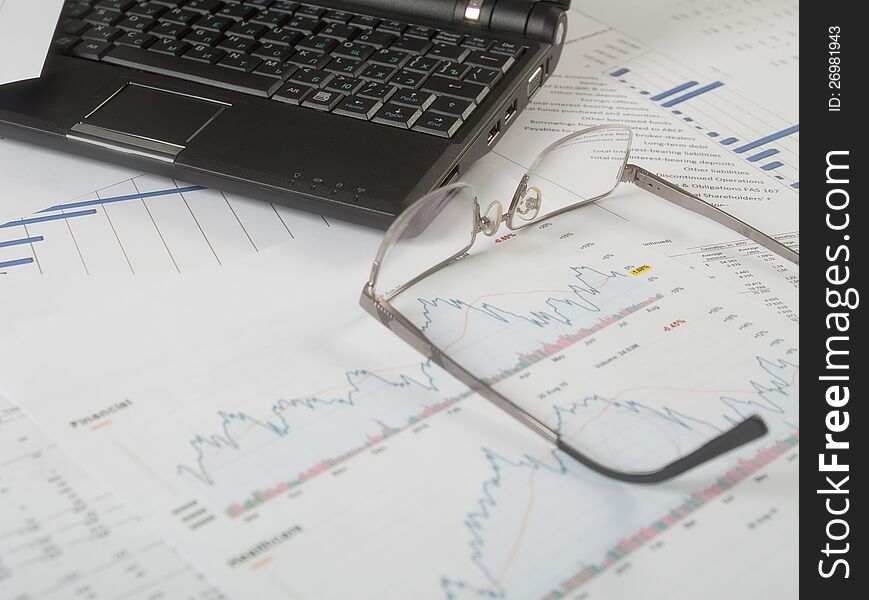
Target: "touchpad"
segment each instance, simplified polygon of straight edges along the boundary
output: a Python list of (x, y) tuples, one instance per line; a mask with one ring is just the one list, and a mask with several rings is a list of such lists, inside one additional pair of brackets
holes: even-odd
[(231, 105), (215, 101), (136, 84), (128, 84), (72, 128), (68, 137), (119, 149), (144, 154), (153, 153), (172, 158), (224, 110)]

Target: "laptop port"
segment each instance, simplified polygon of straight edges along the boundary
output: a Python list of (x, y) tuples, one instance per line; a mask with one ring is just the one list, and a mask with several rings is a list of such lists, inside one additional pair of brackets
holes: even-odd
[(527, 96), (530, 100), (539, 89), (542, 85), (543, 75), (543, 66), (541, 65), (536, 69), (528, 80), (527, 85)]
[(499, 119), (490, 130), (487, 137), (487, 146), (490, 146), (494, 141), (500, 134), (501, 130), (501, 123)]
[(507, 109), (504, 115), (504, 122), (505, 124), (509, 122), (517, 112), (518, 99), (514, 99), (510, 106)]

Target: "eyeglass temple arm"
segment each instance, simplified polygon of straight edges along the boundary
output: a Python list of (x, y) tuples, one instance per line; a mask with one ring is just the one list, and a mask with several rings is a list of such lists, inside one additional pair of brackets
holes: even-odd
[(682, 474), (725, 453), (729, 452), (766, 434), (768, 429), (762, 418), (756, 415), (751, 415), (725, 432), (712, 439), (692, 452), (655, 471), (636, 473), (627, 472), (611, 469), (587, 457), (572, 447), (570, 443), (559, 437), (557, 441), (558, 448), (576, 460), (595, 471), (611, 478), (629, 483), (648, 484), (660, 483)]
[(799, 253), (743, 221), (717, 208), (701, 198), (637, 165), (626, 164), (621, 181), (631, 183), (683, 208), (708, 218), (734, 231), (795, 264), (799, 265)]

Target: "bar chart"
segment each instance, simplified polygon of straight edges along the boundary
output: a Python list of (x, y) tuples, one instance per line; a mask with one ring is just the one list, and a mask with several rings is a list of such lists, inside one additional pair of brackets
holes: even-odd
[(755, 101), (734, 90), (724, 81), (705, 76), (658, 52), (648, 52), (632, 59), (627, 65), (608, 70), (606, 74), (687, 126), (715, 141), (754, 168), (783, 185), (799, 191), (799, 125), (769, 111)]

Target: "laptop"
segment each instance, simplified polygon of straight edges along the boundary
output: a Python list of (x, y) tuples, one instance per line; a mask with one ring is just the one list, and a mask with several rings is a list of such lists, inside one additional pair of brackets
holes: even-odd
[(460, 176), (471, 163), (489, 150), (553, 72), (563, 46), (570, 0), (325, 0), (315, 3), (275, 0), (69, 0), (65, 3), (42, 78), (0, 86), (0, 135), (181, 180), (384, 229), (416, 198)]

